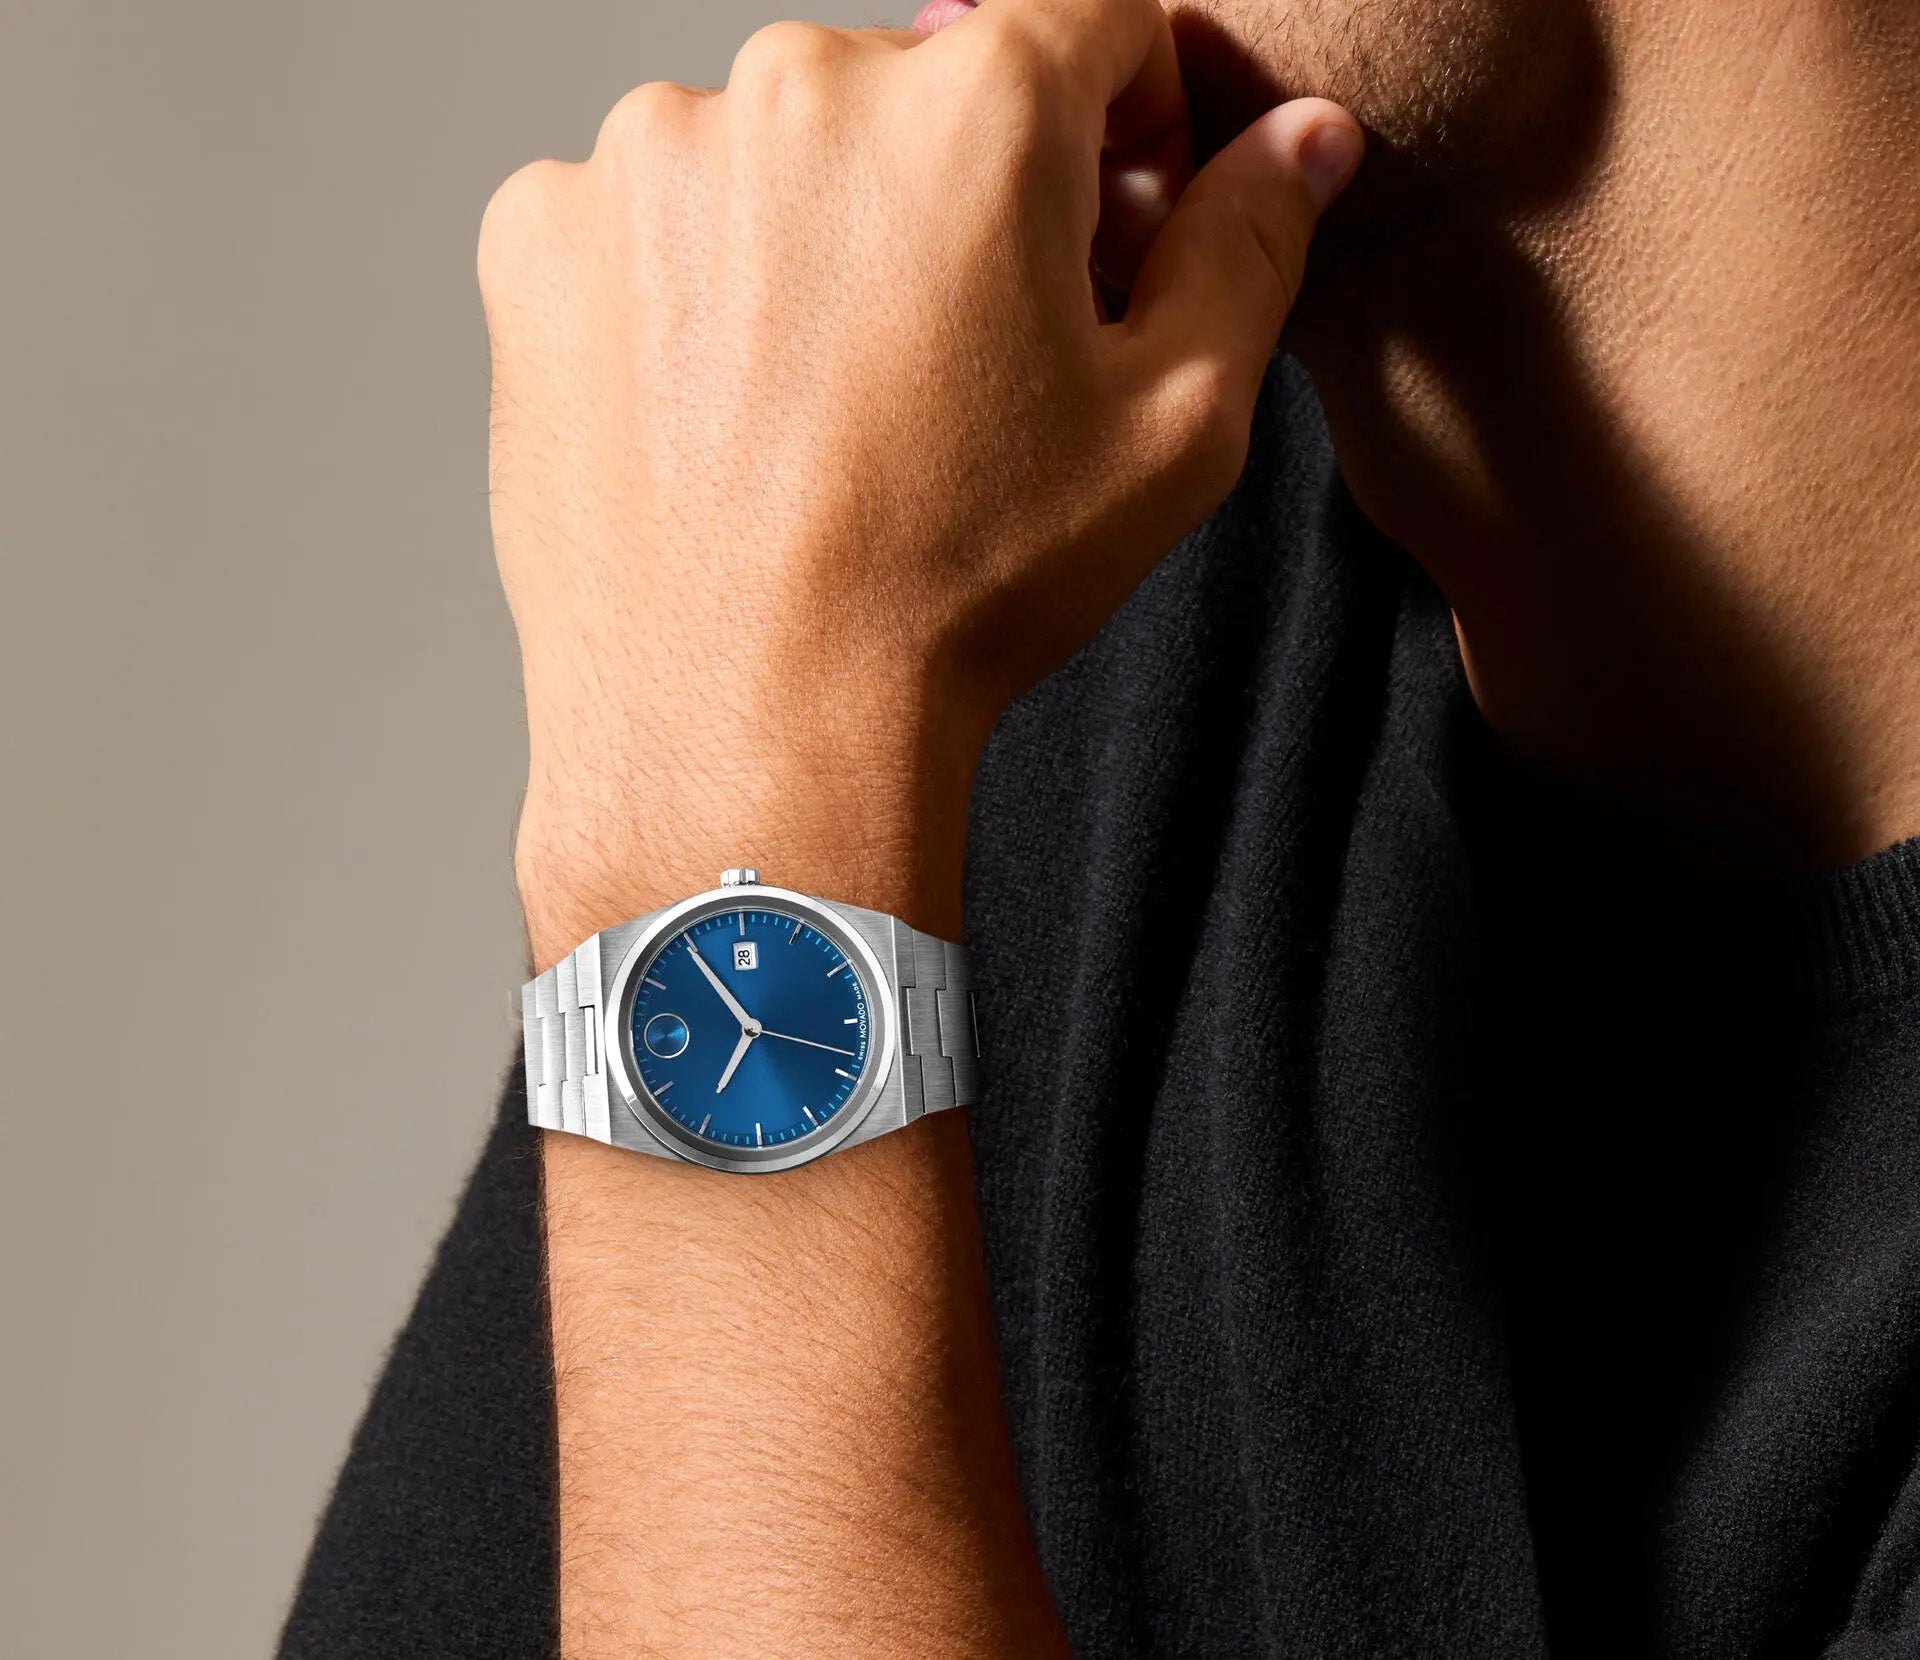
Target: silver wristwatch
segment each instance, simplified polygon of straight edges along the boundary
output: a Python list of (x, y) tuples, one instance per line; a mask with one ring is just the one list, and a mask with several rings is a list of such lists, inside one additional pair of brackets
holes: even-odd
[(971, 978), (963, 948), (913, 929), (895, 917), (760, 884), (757, 870), (725, 871), (719, 888), (595, 935), (522, 989), (528, 1114), (533, 1125), (583, 1135), (619, 1147), (735, 1172), (782, 1171), (904, 1126), (926, 1113), (974, 1103), (979, 1097), (979, 1046)]

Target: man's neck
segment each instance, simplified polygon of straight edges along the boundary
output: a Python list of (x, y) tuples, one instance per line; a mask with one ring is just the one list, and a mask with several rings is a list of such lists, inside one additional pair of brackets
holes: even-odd
[(1832, 864), (1920, 832), (1920, 13), (1898, 0), (1764, 0), (1760, 6), (1672, 8), (1604, 43), (1592, 140), (1544, 205), (1495, 207), (1466, 185), (1414, 236), (1333, 257), (1299, 342), (1324, 398), (1344, 469), (1366, 509), (1430, 568), (1453, 604), (1474, 690), (1491, 724), (1518, 752), (1716, 849), (1765, 863)]

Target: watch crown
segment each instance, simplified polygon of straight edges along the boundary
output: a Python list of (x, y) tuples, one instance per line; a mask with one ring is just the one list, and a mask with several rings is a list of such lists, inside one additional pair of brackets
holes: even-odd
[(745, 885), (758, 885), (760, 878), (758, 870), (753, 868), (738, 868), (725, 870), (720, 877), (720, 887), (729, 888)]

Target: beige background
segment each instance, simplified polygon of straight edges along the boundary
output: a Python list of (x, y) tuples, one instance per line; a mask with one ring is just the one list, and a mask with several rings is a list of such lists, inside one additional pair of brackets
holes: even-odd
[[(490, 187), (526, 158), (585, 153), (603, 110), (638, 80), (720, 81), (737, 40), (793, 0), (521, 0), (8, 0), (0, 56), (0, 775), (7, 793), (0, 898), (6, 1088), (1, 1138), (0, 1654), (25, 1660), (219, 1660), (268, 1654), (332, 1472), (481, 1136), (515, 1033), (507, 1002), (522, 968), (508, 851), (523, 762), (513, 638), (492, 574), (484, 493), (486, 354), (471, 270), (473, 236)], [(802, 7), (829, 22), (905, 16), (903, 3)]]

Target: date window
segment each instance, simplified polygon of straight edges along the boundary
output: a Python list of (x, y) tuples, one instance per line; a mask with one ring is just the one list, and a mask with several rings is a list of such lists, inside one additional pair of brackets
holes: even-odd
[(758, 950), (757, 941), (736, 941), (732, 948), (732, 965), (736, 971), (750, 971), (758, 968)]

